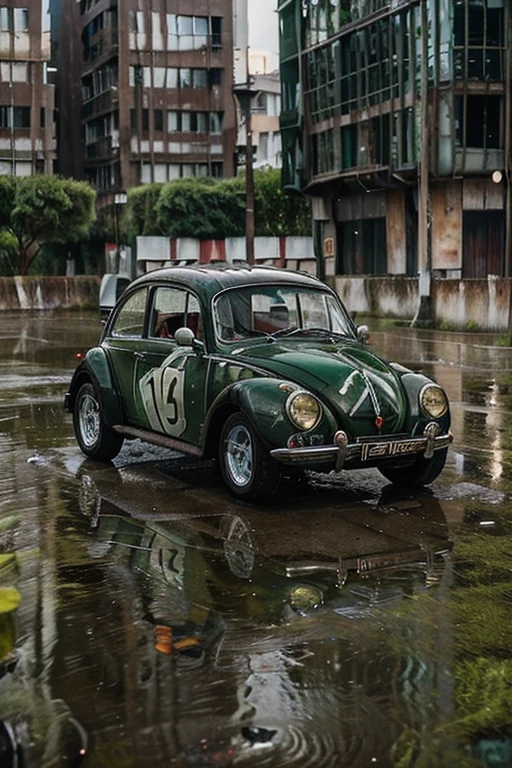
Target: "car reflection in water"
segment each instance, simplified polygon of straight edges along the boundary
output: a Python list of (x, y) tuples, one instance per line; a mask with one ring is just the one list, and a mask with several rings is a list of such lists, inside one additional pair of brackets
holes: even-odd
[[(141, 640), (130, 640), (138, 663), (137, 685), (154, 686), (158, 703), (150, 696), (146, 707), (157, 707), (161, 716), (159, 741), (166, 740), (171, 754), (185, 756), (186, 764), (325, 765), (366, 764), (377, 754), (381, 765), (392, 765), (391, 750), (401, 731), (396, 714), (397, 700), (408, 707), (407, 697), (428, 697), (434, 675), (414, 667), (413, 657), (397, 659), (383, 637), (386, 619), (401, 602), (439, 583), (450, 547), (443, 509), (434, 498), (381, 497), (377, 505), (357, 504), (331, 508), (316, 504), (314, 512), (286, 508), (275, 511), (235, 506), (225, 513), (187, 512), (164, 517), (155, 513), (154, 499), (138, 506), (138, 519), (125, 514), (140, 496), (142, 468), (81, 473), (80, 510), (88, 521), (87, 553), (103, 574), (102, 592), (114, 603), (123, 595), (124, 611), (137, 628), (145, 626), (152, 645), (151, 653)], [(124, 673), (116, 667), (113, 648), (107, 649), (114, 687)], [(141, 730), (156, 727), (155, 713), (148, 710), (146, 717), (139, 716)], [(105, 649), (105, 637), (97, 638), (97, 649)], [(411, 709), (421, 706), (421, 702), (410, 700)], [(411, 687), (407, 674), (416, 676)]]

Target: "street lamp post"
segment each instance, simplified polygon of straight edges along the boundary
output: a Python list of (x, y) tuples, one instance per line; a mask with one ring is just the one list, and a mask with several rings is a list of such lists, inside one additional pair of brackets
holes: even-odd
[(120, 261), (120, 240), (119, 217), (119, 207), (127, 203), (127, 195), (125, 192), (121, 192), (114, 195), (114, 205), (115, 227), (116, 249), (116, 261), (115, 268), (116, 274), (119, 273)]
[(255, 230), (254, 207), (254, 187), (252, 133), (251, 106), (252, 97), (257, 93), (257, 89), (254, 88), (250, 78), (249, 73), (247, 73), (247, 83), (239, 84), (234, 86), (234, 92), (239, 102), (241, 113), (244, 118), (246, 133), (246, 163), (245, 167), (246, 193), (246, 220), (245, 224), (246, 246), (246, 259), (249, 266), (254, 266), (254, 244)]

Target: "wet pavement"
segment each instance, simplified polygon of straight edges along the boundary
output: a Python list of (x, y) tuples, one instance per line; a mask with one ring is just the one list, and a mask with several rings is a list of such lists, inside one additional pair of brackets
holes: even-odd
[(393, 487), (374, 469), (285, 480), (273, 502), (260, 506), (238, 503), (223, 488), (214, 466), (130, 440), (111, 467), (88, 461), (79, 453), (62, 399), (75, 363), (75, 353), (97, 342), (100, 327), (96, 316), (86, 313), (1, 314), (0, 344), (0, 768), (17, 765), (9, 751), (16, 743), (20, 765), (41, 768), (81, 765), (94, 768), (226, 765), (313, 768), (347, 768), (363, 766), (512, 766), (512, 417), (512, 350), (494, 345), (492, 336), (428, 332), (373, 323), (372, 347), (387, 357), (432, 375), (450, 395), (455, 439), (444, 472), (429, 489), (413, 494)]

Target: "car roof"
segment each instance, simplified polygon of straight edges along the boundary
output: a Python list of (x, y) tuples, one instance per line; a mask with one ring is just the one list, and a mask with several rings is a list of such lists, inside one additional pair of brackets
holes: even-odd
[(286, 283), (299, 287), (320, 288), (329, 290), (325, 284), (317, 278), (304, 272), (299, 272), (272, 267), (223, 264), (206, 264), (204, 265), (178, 266), (163, 267), (145, 274), (135, 280), (130, 287), (141, 286), (147, 283), (158, 283), (163, 284), (167, 282), (180, 283), (210, 297), (227, 288), (250, 286), (257, 284), (267, 284)]

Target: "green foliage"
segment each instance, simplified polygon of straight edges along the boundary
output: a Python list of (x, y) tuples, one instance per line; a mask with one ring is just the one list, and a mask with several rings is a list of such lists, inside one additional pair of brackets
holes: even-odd
[(460, 664), (455, 668), (455, 678), (457, 705), (461, 716), (455, 723), (459, 738), (466, 740), (477, 738), (479, 734), (497, 734), (511, 731), (510, 714), (512, 710), (512, 661), (508, 659), (497, 660), (485, 658), (481, 658)]
[(95, 217), (95, 193), (87, 183), (69, 179), (65, 179), (54, 176), (32, 176), (28, 177), (0, 177), (0, 225), (17, 240), (18, 259), (17, 270), (20, 274), (26, 274), (41, 246), (44, 242), (65, 243), (73, 243), (86, 236)]
[(14, 235), (9, 231), (4, 229), (5, 230), (0, 230), (0, 275), (5, 276), (11, 276), (17, 273), (18, 242)]
[(266, 168), (256, 170), (254, 174), (255, 204), (255, 227), (257, 235), (266, 236), (310, 236), (312, 231), (312, 219), (311, 200), (305, 197), (285, 195), (281, 188), (281, 173), (279, 169)]
[(132, 242), (137, 236), (158, 235), (163, 234), (160, 230), (157, 218), (156, 206), (163, 184), (153, 183), (138, 187), (132, 188), (128, 193), (128, 199), (126, 207), (126, 212), (123, 211), (122, 231), (124, 239), (128, 242)]
[[(245, 235), (246, 201), (245, 178), (243, 174), (235, 178), (216, 181), (211, 178), (189, 178), (177, 180), (163, 184), (150, 184), (130, 190), (122, 227), (123, 238), (128, 242), (140, 235), (162, 235), (173, 238), (188, 237), (203, 239), (220, 239)], [(278, 169), (265, 168), (254, 171), (255, 223), (255, 234), (263, 236), (311, 235), (312, 223), (311, 203), (308, 198), (285, 195), (281, 189), (281, 175)]]
[(244, 201), (238, 180), (223, 180), (217, 182), (209, 178), (188, 178), (170, 182), (162, 188), (156, 206), (158, 227), (163, 234), (169, 237), (194, 237), (200, 239), (223, 239), (227, 237), (244, 235), (245, 213)]

